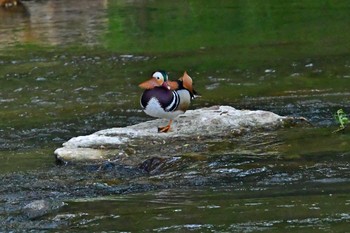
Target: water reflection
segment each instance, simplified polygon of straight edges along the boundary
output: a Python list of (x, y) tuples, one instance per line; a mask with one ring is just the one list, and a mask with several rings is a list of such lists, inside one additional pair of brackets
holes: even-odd
[(107, 0), (86, 0), (82, 5), (80, 1), (60, 0), (62, 1), (52, 0), (46, 1), (27, 1), (15, 7), (7, 8), (0, 8), (0, 48), (4, 48), (9, 46), (13, 46), (19, 43), (27, 43), (57, 45), (65, 45), (71, 43), (82, 43), (88, 45), (93, 45), (98, 43), (102, 32), (106, 29), (108, 20), (106, 16)]

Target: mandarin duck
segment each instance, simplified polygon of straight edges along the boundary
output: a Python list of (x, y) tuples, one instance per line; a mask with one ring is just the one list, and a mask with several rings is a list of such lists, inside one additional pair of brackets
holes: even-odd
[(176, 81), (169, 81), (167, 73), (164, 71), (157, 71), (152, 74), (152, 78), (138, 85), (145, 90), (141, 97), (140, 102), (144, 112), (152, 117), (169, 119), (168, 125), (158, 128), (158, 132), (167, 132), (170, 130), (173, 119), (182, 114), (187, 110), (190, 104), (191, 100), (195, 97), (196, 93), (192, 86), (192, 80), (190, 76), (185, 71), (181, 78)]

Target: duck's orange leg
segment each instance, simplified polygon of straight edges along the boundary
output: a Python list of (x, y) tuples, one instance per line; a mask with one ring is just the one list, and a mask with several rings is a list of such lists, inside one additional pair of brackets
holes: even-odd
[(158, 127), (158, 132), (162, 132), (165, 133), (169, 131), (171, 127), (172, 121), (172, 119), (171, 119), (168, 124), (169, 125), (167, 125), (163, 127)]

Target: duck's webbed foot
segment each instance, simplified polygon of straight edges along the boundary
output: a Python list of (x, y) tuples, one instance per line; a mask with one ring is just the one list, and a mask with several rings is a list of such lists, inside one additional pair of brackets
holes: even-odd
[(161, 133), (166, 133), (170, 131), (171, 127), (172, 120), (170, 120), (168, 125), (167, 125), (163, 127), (158, 127), (158, 132)]

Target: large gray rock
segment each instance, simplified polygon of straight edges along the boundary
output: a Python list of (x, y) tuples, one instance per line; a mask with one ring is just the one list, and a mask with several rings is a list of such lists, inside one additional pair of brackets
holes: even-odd
[(174, 121), (171, 132), (165, 133), (157, 133), (157, 127), (162, 126), (168, 123), (165, 119), (157, 119), (126, 127), (120, 128), (113, 128), (99, 131), (90, 135), (75, 137), (64, 143), (62, 148), (58, 148), (55, 152), (57, 159), (64, 162), (75, 161), (83, 161), (122, 160), (129, 161), (131, 155), (135, 155), (139, 161), (151, 156), (171, 155), (173, 153), (170, 146), (169, 150), (163, 149), (167, 146), (161, 146), (162, 150), (157, 154), (156, 150), (146, 150), (153, 146), (166, 145), (170, 140), (173, 146), (178, 142), (182, 142), (176, 146), (180, 146), (187, 140), (187, 145), (196, 140), (197, 144), (211, 138), (226, 136), (235, 136), (240, 135), (248, 131), (266, 129), (275, 129), (281, 127), (294, 120), (294, 118), (281, 116), (267, 111), (262, 111), (238, 110), (229, 106), (213, 106), (213, 107), (187, 111), (186, 113), (180, 116)]

